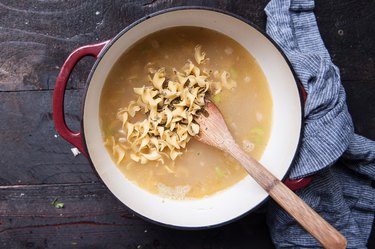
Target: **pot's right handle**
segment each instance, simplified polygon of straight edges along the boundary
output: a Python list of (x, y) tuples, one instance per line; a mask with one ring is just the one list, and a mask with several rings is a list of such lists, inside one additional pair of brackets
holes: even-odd
[[(283, 182), (288, 188), (294, 191), (305, 187), (309, 185), (312, 182), (313, 176), (307, 176), (302, 178), (293, 180), (291, 179), (285, 179)], [(303, 104), (305, 104), (307, 99), (308, 95), (301, 82), (298, 82), (297, 84), (299, 91), (301, 95)]]
[(69, 129), (65, 121), (64, 108), (64, 97), (67, 84), (71, 73), (73, 69), (80, 59), (86, 56), (92, 56), (97, 58), (103, 48), (109, 41), (105, 41), (97, 44), (83, 46), (73, 51), (66, 60), (61, 68), (56, 80), (53, 97), (53, 116), (55, 128), (59, 135), (76, 147), (83, 154), (87, 157), (87, 153), (83, 144), (82, 135), (81, 131), (75, 132)]

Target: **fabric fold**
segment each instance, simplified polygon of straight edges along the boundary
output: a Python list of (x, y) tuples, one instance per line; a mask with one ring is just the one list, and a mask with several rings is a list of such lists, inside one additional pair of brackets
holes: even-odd
[[(290, 172), (290, 178), (295, 179), (314, 174), (325, 167), (334, 163), (337, 159), (347, 148), (353, 135), (353, 126), (352, 121), (347, 109), (345, 91), (341, 83), (339, 69), (333, 64), (320, 36), (315, 17), (310, 7), (314, 5), (314, 1), (302, 1), (306, 4), (301, 6), (301, 1), (284, 1), (277, 0), (269, 2), (265, 10), (267, 17), (267, 32), (281, 48), (291, 63), (296, 73), (308, 95), (304, 108), (306, 121), (304, 125), (304, 130), (301, 147), (298, 155)], [(300, 6), (297, 11), (290, 11), (290, 6)], [(301, 8), (306, 5), (309, 8)]]
[[(375, 142), (354, 133), (353, 123), (347, 107), (345, 91), (341, 83), (340, 71), (333, 63), (320, 35), (313, 10), (314, 6), (314, 0), (271, 0), (265, 9), (267, 16), (267, 32), (280, 47), (291, 63), (308, 96), (304, 107), (305, 113), (305, 120), (302, 141), (295, 160), (291, 166), (289, 178), (296, 179), (313, 174), (313, 180), (310, 185), (295, 192), (314, 209), (347, 238), (349, 248), (366, 248), (367, 241), (371, 231), (375, 208), (375, 191), (371, 184), (375, 179)], [(271, 201), (268, 210), (268, 223), (273, 241), (277, 248), (321, 248), (320, 244), (283, 210)]]

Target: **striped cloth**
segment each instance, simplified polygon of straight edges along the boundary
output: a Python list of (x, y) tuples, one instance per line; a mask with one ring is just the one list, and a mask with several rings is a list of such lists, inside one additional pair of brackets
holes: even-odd
[[(375, 142), (354, 134), (352, 121), (347, 109), (345, 91), (341, 83), (339, 70), (332, 62), (329, 54), (321, 38), (313, 11), (314, 5), (314, 0), (271, 0), (265, 9), (267, 16), (267, 32), (282, 49), (290, 61), (308, 96), (305, 106), (305, 127), (301, 146), (296, 159), (291, 168), (289, 178), (295, 179), (314, 174), (313, 182), (309, 186), (295, 192), (348, 239), (348, 248), (366, 248), (367, 241), (371, 230), (375, 209), (375, 191), (370, 185), (375, 178)], [(275, 203), (271, 202), (268, 211), (268, 222), (273, 242), (277, 248), (321, 248), (320, 244), (299, 226), (291, 217), (278, 207)]]

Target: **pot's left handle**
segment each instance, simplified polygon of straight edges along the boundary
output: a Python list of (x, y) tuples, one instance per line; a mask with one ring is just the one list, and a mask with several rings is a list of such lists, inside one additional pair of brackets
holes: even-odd
[(60, 135), (62, 137), (73, 145), (83, 154), (87, 157), (87, 153), (83, 143), (81, 131), (75, 132), (70, 129), (67, 125), (65, 121), (64, 108), (64, 97), (67, 84), (71, 73), (73, 69), (80, 59), (86, 56), (92, 56), (97, 58), (103, 48), (109, 41), (105, 41), (97, 44), (87, 45), (79, 48), (73, 51), (66, 60), (61, 68), (56, 80), (53, 97), (53, 116), (55, 128)]

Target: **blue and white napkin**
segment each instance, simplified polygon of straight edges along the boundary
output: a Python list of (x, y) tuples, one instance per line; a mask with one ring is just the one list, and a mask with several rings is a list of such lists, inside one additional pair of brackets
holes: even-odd
[[(314, 0), (271, 0), (265, 9), (267, 16), (267, 32), (282, 49), (290, 61), (308, 96), (305, 106), (305, 120), (302, 143), (296, 159), (291, 168), (289, 178), (296, 179), (306, 176), (313, 175), (313, 181), (309, 186), (295, 192), (347, 238), (349, 248), (367, 248), (367, 241), (371, 231), (375, 208), (375, 189), (370, 185), (375, 179), (375, 142), (367, 139), (354, 133), (353, 125), (346, 103), (345, 91), (341, 83), (339, 70), (332, 62), (329, 54), (321, 38), (313, 11), (314, 5)], [(268, 222), (273, 242), (277, 248), (321, 248), (320, 244), (293, 219), (274, 203), (270, 203), (268, 213)]]

